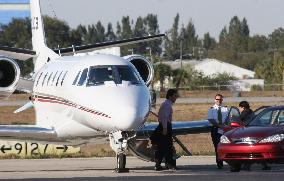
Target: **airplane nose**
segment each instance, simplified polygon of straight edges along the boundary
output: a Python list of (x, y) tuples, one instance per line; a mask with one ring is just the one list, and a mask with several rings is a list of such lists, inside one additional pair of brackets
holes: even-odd
[(113, 114), (112, 118), (113, 120), (116, 124), (115, 129), (125, 131), (129, 131), (137, 129), (137, 128), (143, 124), (146, 118), (150, 108), (150, 104), (149, 99), (146, 94), (146, 96), (137, 96), (129, 97), (122, 100), (113, 104)]
[(135, 129), (140, 125), (143, 120), (143, 116), (139, 109), (138, 109), (134, 107), (126, 106), (124, 106), (117, 109), (116, 123), (117, 123), (116, 126), (118, 130), (127, 131), (129, 131)]

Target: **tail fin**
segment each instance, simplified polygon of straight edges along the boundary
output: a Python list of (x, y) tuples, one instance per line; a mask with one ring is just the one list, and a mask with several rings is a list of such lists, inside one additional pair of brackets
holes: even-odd
[(52, 59), (59, 57), (59, 55), (57, 54), (52, 50), (46, 46), (46, 41), (45, 37), (44, 26), (41, 14), (40, 4), (39, 0), (30, 0), (31, 18), (32, 38), (32, 42), (33, 50), (35, 51), (37, 55), (34, 59), (34, 67), (35, 67), (34, 71), (36, 72), (47, 62)]

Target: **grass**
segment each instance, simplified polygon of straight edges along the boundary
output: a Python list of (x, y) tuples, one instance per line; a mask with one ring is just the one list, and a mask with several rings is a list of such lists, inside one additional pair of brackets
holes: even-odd
[[(186, 146), (193, 155), (214, 155), (214, 150), (210, 135), (209, 133), (203, 133), (201, 134), (195, 134), (183, 136), (178, 137), (182, 143)], [(205, 104), (176, 104), (173, 106), (174, 112), (173, 116), (173, 120), (183, 121), (198, 120), (202, 120), (207, 119), (207, 113), (208, 109), (213, 105), (211, 104)], [(66, 155), (37, 155), (32, 157), (43, 158), (48, 158), (53, 157), (57, 158), (72, 157), (90, 157), (115, 156), (114, 152), (108, 144), (88, 144), (81, 147), (81, 153)], [(0, 107), (0, 124), (35, 124), (35, 114), (33, 109), (28, 110), (17, 114), (13, 114), (13, 111), (19, 107)], [(197, 97), (213, 97), (217, 93), (213, 91), (202, 94), (196, 92), (188, 92), (182, 93), (182, 96)], [(257, 96), (284, 96), (284, 91), (280, 92), (259, 92), (258, 94), (248, 93), (243, 93), (242, 96), (246, 95)], [(261, 106), (266, 105), (275, 105), (278, 103), (272, 102), (264, 103), (258, 102), (260, 103), (251, 103), (252, 110)], [(29, 97), (26, 95), (11, 95), (13, 96), (7, 100), (13, 100), (26, 99)], [(155, 116), (150, 115), (148, 119), (149, 122), (157, 121)], [(178, 153), (183, 154), (183, 150), (177, 145), (175, 145), (176, 149)], [(228, 103), (227, 106), (238, 106), (238, 103)], [(18, 158), (12, 155), (1, 157), (4, 158)], [(153, 109), (153, 112), (158, 112), (159, 106), (161, 105), (157, 105), (156, 109)]]

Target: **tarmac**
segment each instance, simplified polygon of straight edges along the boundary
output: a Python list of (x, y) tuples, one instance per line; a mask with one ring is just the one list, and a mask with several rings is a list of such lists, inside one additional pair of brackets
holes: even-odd
[(243, 180), (282, 180), (284, 173), (284, 165), (271, 165), (272, 169), (268, 171), (262, 171), (260, 165), (253, 165), (251, 171), (242, 171), (238, 173), (231, 173), (227, 164), (226, 163), (223, 169), (217, 169), (214, 156), (192, 156), (190, 157), (181, 157), (177, 162), (178, 170), (174, 171), (165, 170), (161, 171), (153, 171), (153, 162), (146, 162), (133, 157), (127, 157), (127, 167), (131, 170), (127, 173), (118, 173), (114, 172), (114, 169), (116, 162), (114, 157), (96, 158), (83, 158), (61, 159), (12, 159), (0, 160), (0, 180), (56, 180), (133, 180), (137, 181), (142, 180), (153, 181), (178, 180), (220, 180), (234, 180), (238, 181)]

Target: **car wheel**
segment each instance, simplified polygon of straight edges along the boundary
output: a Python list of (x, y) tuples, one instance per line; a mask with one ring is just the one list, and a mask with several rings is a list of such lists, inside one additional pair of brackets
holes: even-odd
[(239, 172), (241, 168), (241, 164), (239, 163), (229, 163), (231, 173), (232, 172)]

